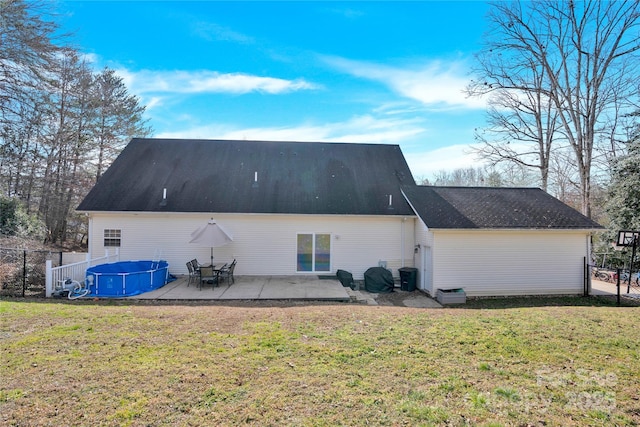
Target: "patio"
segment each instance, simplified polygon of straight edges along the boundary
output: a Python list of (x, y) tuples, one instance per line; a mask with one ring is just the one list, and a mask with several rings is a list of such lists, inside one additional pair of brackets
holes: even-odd
[[(592, 287), (591, 295), (613, 296), (617, 295), (617, 287), (616, 283), (605, 282), (600, 280), (592, 279), (591, 283)], [(627, 282), (623, 282), (625, 283), (621, 283), (621, 296), (629, 298), (640, 298), (640, 289), (636, 286), (631, 286), (630, 292), (627, 294)]]
[(131, 299), (166, 300), (304, 300), (348, 302), (352, 300), (349, 288), (345, 288), (337, 279), (321, 279), (315, 276), (235, 276), (235, 283), (229, 286), (225, 282), (219, 286), (204, 284), (200, 290), (196, 282), (188, 286), (188, 276), (179, 276), (178, 279), (156, 290), (132, 297)]

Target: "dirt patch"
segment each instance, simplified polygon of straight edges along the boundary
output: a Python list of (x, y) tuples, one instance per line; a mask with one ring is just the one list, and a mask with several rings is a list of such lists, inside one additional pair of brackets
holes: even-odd
[(436, 301), (428, 297), (425, 293), (416, 290), (411, 292), (400, 290), (399, 288), (395, 288), (393, 292), (387, 293), (371, 293), (364, 291), (359, 291), (366, 301), (367, 299), (375, 301), (376, 305), (383, 306), (411, 307), (418, 308), (436, 308), (440, 306)]
[(367, 293), (370, 295), (377, 301), (378, 305), (385, 306), (404, 306), (403, 301), (413, 294), (405, 291), (395, 290), (393, 292), (387, 293)]

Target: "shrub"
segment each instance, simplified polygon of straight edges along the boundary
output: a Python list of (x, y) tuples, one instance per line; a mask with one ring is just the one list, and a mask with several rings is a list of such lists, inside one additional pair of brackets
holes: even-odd
[(0, 235), (7, 236), (30, 237), (42, 240), (46, 234), (46, 228), (43, 222), (34, 214), (29, 214), (22, 203), (17, 199), (0, 196)]

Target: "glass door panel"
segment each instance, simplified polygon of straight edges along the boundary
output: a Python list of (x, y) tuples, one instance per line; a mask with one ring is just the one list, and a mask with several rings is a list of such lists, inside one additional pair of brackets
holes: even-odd
[(330, 234), (317, 234), (315, 237), (315, 267), (314, 271), (325, 272), (330, 271)]
[(313, 271), (313, 234), (298, 234), (297, 239), (297, 270), (302, 272), (307, 271)]

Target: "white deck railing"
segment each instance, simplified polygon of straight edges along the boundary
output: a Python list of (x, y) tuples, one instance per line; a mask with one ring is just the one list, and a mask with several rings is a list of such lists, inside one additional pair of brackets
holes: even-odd
[(46, 261), (46, 297), (51, 297), (54, 290), (57, 285), (68, 278), (82, 283), (85, 279), (86, 270), (91, 267), (100, 264), (120, 261), (119, 260), (119, 249), (115, 247), (115, 253), (110, 254), (108, 249), (103, 257), (91, 259), (88, 253), (86, 257), (86, 260), (53, 268), (51, 259)]

